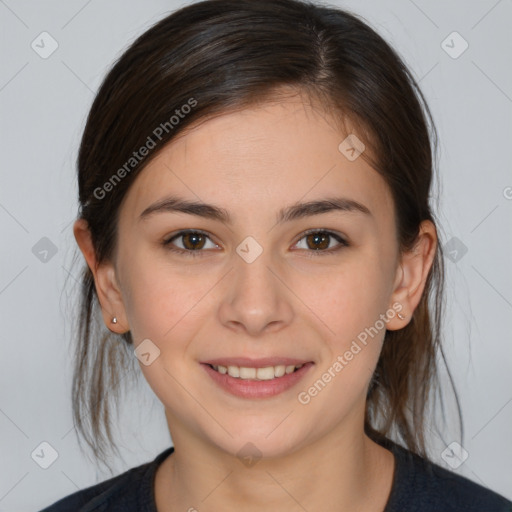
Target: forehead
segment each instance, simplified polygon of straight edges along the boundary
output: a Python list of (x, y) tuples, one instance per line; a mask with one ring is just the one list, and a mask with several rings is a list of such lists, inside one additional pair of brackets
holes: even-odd
[(191, 199), (221, 205), (229, 210), (254, 210), (260, 208), (260, 213), (269, 208), (277, 210), (285, 204), (335, 195), (344, 195), (369, 206), (386, 208), (390, 206), (391, 197), (383, 178), (361, 157), (353, 158), (354, 153), (346, 153), (346, 135), (355, 136), (341, 130), (336, 120), (300, 97), (296, 96), (265, 103), (239, 111), (225, 114), (193, 125), (169, 143), (141, 172), (134, 181), (125, 199), (125, 211), (135, 219), (149, 204), (171, 193)]

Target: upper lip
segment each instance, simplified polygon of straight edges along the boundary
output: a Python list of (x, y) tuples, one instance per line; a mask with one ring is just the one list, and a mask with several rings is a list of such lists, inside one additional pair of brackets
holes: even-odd
[(243, 357), (228, 357), (224, 358), (219, 358), (202, 361), (203, 364), (209, 364), (215, 366), (233, 366), (255, 368), (259, 368), (282, 365), (289, 366), (293, 365), (296, 366), (307, 363), (312, 361), (294, 358), (284, 357), (270, 357), (255, 359)]

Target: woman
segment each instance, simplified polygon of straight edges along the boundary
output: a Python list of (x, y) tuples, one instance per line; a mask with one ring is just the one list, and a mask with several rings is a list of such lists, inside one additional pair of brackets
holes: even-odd
[[(343, 11), (294, 0), (208, 0), (185, 7), (164, 19), (139, 37), (116, 63), (103, 82), (89, 114), (78, 157), (80, 214), (74, 226), (74, 235), (87, 264), (83, 274), (81, 316), (73, 392), (76, 424), (99, 458), (111, 439), (105, 390), (118, 387), (123, 365), (135, 353), (144, 377), (162, 403), (174, 446), (161, 453), (154, 461), (65, 498), (44, 510), (203, 511), (226, 510), (349, 511), (512, 510), (512, 504), (497, 494), (427, 461), (425, 445), (425, 411), (435, 385), (441, 316), (443, 265), (435, 221), (429, 202), (433, 169), (432, 151), (436, 133), (421, 91), (396, 53), (359, 18)], [(115, 336), (102, 336), (95, 325), (95, 307), (99, 305), (104, 323)]]

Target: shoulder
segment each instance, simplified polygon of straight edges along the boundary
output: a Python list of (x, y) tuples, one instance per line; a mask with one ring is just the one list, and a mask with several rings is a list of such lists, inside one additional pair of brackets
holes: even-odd
[(425, 512), (442, 510), (444, 512), (456, 512), (460, 511), (469, 512), (512, 512), (512, 502), (491, 490), (425, 459), (391, 442), (387, 447), (394, 453), (396, 462), (393, 488), (385, 512), (396, 512), (406, 510), (410, 512)]
[(142, 511), (155, 512), (153, 485), (156, 469), (165, 458), (173, 452), (174, 448), (170, 447), (161, 453), (152, 461), (131, 469), (119, 475), (76, 492), (63, 498), (40, 511), (41, 512), (98, 512), (107, 511), (112, 512), (121, 511), (125, 512)]

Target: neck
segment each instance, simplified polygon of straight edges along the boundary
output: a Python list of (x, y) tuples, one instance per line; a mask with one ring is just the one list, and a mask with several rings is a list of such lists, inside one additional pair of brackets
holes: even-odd
[(251, 463), (243, 463), (241, 459), (199, 439), (181, 428), (172, 434), (175, 450), (162, 464), (157, 472), (155, 489), (158, 512), (173, 512), (178, 510), (225, 511), (259, 511), (271, 505), (274, 510), (300, 511), (309, 510), (335, 511), (344, 510), (371, 512), (382, 512), (391, 490), (394, 466), (394, 456), (390, 452), (369, 439), (366, 435), (343, 432), (319, 439), (282, 457), (262, 458)]

